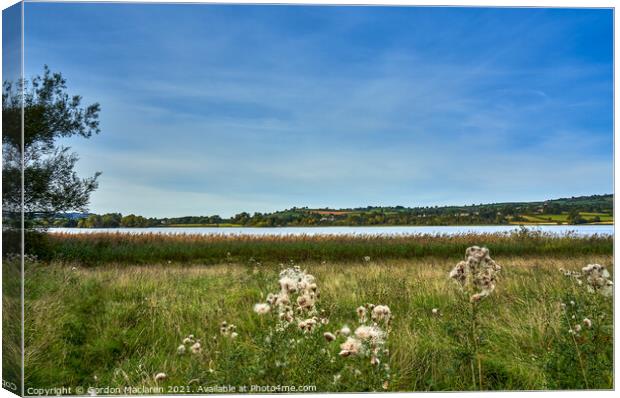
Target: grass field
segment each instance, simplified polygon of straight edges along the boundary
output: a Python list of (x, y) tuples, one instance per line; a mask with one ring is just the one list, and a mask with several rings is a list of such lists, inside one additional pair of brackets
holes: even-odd
[[(522, 216), (526, 223), (535, 224), (568, 224), (568, 213), (563, 213), (561, 214), (524, 214)], [(609, 214), (603, 213), (581, 212), (579, 213), (588, 223), (601, 224), (613, 224), (613, 216)], [(598, 222), (593, 222), (594, 217), (597, 217), (601, 220)]]
[[(439, 257), (377, 259), (302, 261), (299, 265), (315, 276), (320, 295), (315, 306), (320, 321), (313, 332), (303, 332), (294, 324), (283, 329), (273, 313), (258, 315), (252, 307), (278, 288), (278, 273), (285, 266), (261, 257), (264, 262), (231, 260), (209, 265), (192, 260), (182, 264), (157, 261), (141, 266), (112, 262), (97, 267), (73, 260), (30, 263), (26, 265), (26, 357), (26, 386), (45, 387), (67, 385), (104, 388), (132, 386), (161, 387), (163, 393), (210, 392), (203, 389), (220, 385), (313, 385), (319, 391), (402, 391), (499, 389), (503, 390), (585, 388), (612, 389), (613, 312), (611, 298), (592, 294), (558, 269), (579, 270), (588, 263), (601, 263), (613, 272), (612, 253), (581, 253), (568, 256), (535, 253), (527, 256), (494, 254), (490, 253), (502, 267), (496, 290), (477, 306), (476, 325), (472, 330), (472, 304), (447, 275), (464, 253), (439, 252)], [(339, 356), (344, 336), (328, 343), (322, 334), (340, 330), (345, 324), (354, 331), (359, 324), (356, 308), (367, 303), (388, 305), (392, 315), (378, 365), (372, 365), (367, 356)], [(177, 354), (178, 347), (190, 333), (200, 340), (201, 352)], [(592, 320), (592, 327), (575, 334), (568, 333), (586, 317)], [(236, 337), (220, 329), (223, 321), (236, 326)], [(153, 380), (157, 373), (165, 373), (166, 379)], [(369, 245), (369, 253), (379, 248)]]

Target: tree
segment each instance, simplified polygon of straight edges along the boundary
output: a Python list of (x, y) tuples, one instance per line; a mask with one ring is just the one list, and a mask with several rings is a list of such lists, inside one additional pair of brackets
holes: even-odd
[(120, 222), (120, 227), (127, 227), (131, 228), (136, 227), (149, 227), (152, 222), (142, 216), (137, 216), (133, 214), (126, 215), (128, 216), (123, 216)]
[(561, 213), (561, 210), (560, 205), (554, 202), (547, 202), (543, 204), (543, 213), (546, 214), (557, 214)]
[[(82, 98), (77, 95), (70, 96), (67, 92), (66, 80), (61, 73), (54, 73), (45, 65), (42, 76), (36, 76), (29, 81), (25, 79), (15, 83), (7, 81), (3, 82), (2, 106), (3, 116), (3, 207), (5, 212), (19, 213), (21, 209), (21, 164), (23, 160), (24, 170), (23, 210), (27, 228), (37, 218), (49, 219), (58, 213), (73, 211), (86, 211), (91, 194), (97, 187), (98, 172), (91, 178), (80, 178), (73, 169), (79, 159), (77, 154), (70, 152), (70, 148), (55, 144), (58, 138), (80, 136), (87, 138), (99, 133), (99, 115), (100, 107), (97, 103), (82, 107), (81, 102)], [(23, 148), (21, 129), (22, 105), (23, 103)]]
[(578, 210), (579, 209), (574, 208), (569, 212), (568, 217), (568, 222), (571, 224), (582, 224), (587, 222), (580, 214)]
[(120, 213), (107, 213), (102, 216), (102, 227), (105, 228), (115, 228), (119, 227), (121, 222), (122, 216)]

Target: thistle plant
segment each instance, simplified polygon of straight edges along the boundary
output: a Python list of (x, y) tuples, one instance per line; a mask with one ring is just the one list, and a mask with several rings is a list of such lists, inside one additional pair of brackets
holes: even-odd
[[(307, 361), (314, 364), (323, 363), (329, 363), (330, 358), (325, 348), (326, 340), (331, 339), (325, 328), (329, 321), (324, 311), (319, 308), (319, 289), (315, 277), (292, 262), (286, 265), (280, 264), (283, 268), (274, 282), (278, 289), (263, 296), (263, 302), (254, 304), (253, 309), (260, 322), (260, 328), (265, 334), (265, 342), (262, 362), (273, 366), (264, 367), (261, 377), (268, 373), (276, 380), (285, 381), (286, 373), (292, 364), (298, 361)], [(294, 374), (287, 377), (296, 377)]]
[(490, 294), (495, 288), (496, 279), (502, 268), (490, 257), (488, 248), (475, 246), (467, 248), (465, 255), (465, 261), (459, 262), (449, 274), (450, 278), (454, 279), (464, 290), (470, 294), (470, 301), (474, 303), (479, 301)]
[(564, 388), (575, 387), (575, 383), (581, 383), (578, 387), (587, 389), (594, 385), (605, 385), (611, 378), (609, 370), (613, 368), (613, 359), (611, 353), (600, 349), (613, 341), (613, 318), (607, 315), (613, 312), (613, 284), (610, 274), (604, 266), (599, 264), (588, 264), (579, 271), (573, 271), (560, 268), (560, 272), (565, 276), (568, 283), (565, 288), (563, 298), (559, 305), (561, 324), (555, 335), (556, 341), (550, 346), (554, 348), (547, 353), (546, 369), (552, 376), (553, 383), (552, 388)]
[(605, 268), (605, 267), (599, 264), (590, 264), (582, 268), (582, 272), (586, 279), (588, 292), (595, 292), (607, 297), (611, 297), (613, 293), (613, 283), (610, 279), (610, 274)]
[(476, 386), (476, 372), (474, 368), (474, 358), (477, 363), (478, 383), (478, 387), (481, 391), (483, 387), (482, 378), (482, 364), (480, 352), (480, 341), (479, 306), (480, 302), (494, 291), (498, 275), (502, 268), (490, 257), (488, 248), (475, 246), (467, 248), (465, 255), (465, 260), (458, 263), (449, 274), (450, 278), (457, 282), (461, 289), (465, 294), (470, 304), (469, 331), (471, 346), (473, 353), (473, 357), (471, 362), (472, 378), (473, 385)]
[[(369, 303), (364, 306), (357, 307), (356, 312), (358, 317), (359, 325), (351, 335), (351, 328), (345, 325), (334, 334), (345, 340), (339, 345), (340, 350), (339, 355), (344, 358), (354, 357), (368, 359), (371, 367), (380, 374), (382, 389), (388, 389), (390, 376), (389, 357), (389, 351), (386, 347), (387, 341), (389, 335), (392, 316), (390, 308), (386, 305), (376, 305)], [(367, 314), (371, 314), (370, 319)]]
[(303, 270), (298, 266), (294, 266), (280, 271), (278, 283), (280, 287), (279, 292), (267, 294), (266, 303), (256, 303), (253, 310), (260, 315), (264, 315), (272, 311), (277, 311), (280, 322), (280, 328), (286, 328), (290, 325), (296, 323), (299, 329), (305, 332), (311, 332), (319, 322), (326, 323), (324, 318), (320, 318), (316, 305), (319, 295), (315, 277)]
[(387, 305), (364, 304), (356, 309), (358, 324), (353, 332), (346, 324), (338, 329), (329, 329), (329, 319), (319, 307), (320, 294), (315, 277), (299, 267), (292, 265), (282, 270), (278, 277), (278, 291), (267, 294), (264, 302), (256, 303), (253, 308), (254, 312), (263, 319), (272, 319), (267, 343), (273, 348), (269, 355), (277, 355), (277, 363), (285, 363), (293, 351), (303, 352), (306, 357), (316, 355), (315, 360), (335, 369), (342, 365), (344, 373), (334, 374), (334, 384), (339, 385), (339, 379), (359, 378), (360, 370), (355, 367), (362, 363), (354, 359), (363, 360), (366, 371), (377, 376), (382, 389), (388, 389), (390, 371), (388, 360), (389, 350), (385, 347), (393, 315)]

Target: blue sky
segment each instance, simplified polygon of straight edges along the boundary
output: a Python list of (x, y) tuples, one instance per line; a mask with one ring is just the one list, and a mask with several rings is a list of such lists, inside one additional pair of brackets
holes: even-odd
[(21, 15), (21, 4), (17, 3), (3, 10), (2, 15), (2, 49), (3, 53), (2, 62), (2, 69), (3, 81), (15, 81), (20, 78), (21, 70), (21, 36), (22, 28), (21, 24), (22, 20)]
[(25, 26), (26, 76), (37, 75), (45, 64), (67, 76), (70, 91), (101, 104), (101, 134), (88, 140), (71, 139), (64, 142), (81, 155), (78, 171), (85, 176), (101, 170), (100, 189), (92, 195), (91, 212), (115, 211), (155, 216), (219, 214), (226, 217), (241, 211), (269, 211), (297, 206), (322, 207), (351, 207), (373, 205), (438, 205), (530, 200), (613, 192), (613, 78), (612, 39), (613, 15), (611, 10), (364, 7), (162, 5), (27, 3)]

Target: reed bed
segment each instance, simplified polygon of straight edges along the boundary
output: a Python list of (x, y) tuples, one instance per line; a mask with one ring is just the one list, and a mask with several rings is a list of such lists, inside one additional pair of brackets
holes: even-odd
[(446, 258), (462, 255), (467, 247), (483, 242), (496, 256), (546, 256), (607, 255), (613, 252), (613, 237), (606, 235), (596, 235), (581, 237), (574, 234), (557, 235), (524, 230), (519, 232), (486, 234), (383, 236), (377, 235), (288, 235), (284, 236), (218, 235), (171, 235), (149, 234), (105, 233), (75, 234), (59, 233), (48, 234), (45, 244), (33, 251), (41, 258), (46, 260), (79, 261), (85, 264), (112, 263), (141, 264), (172, 262), (200, 262), (210, 264), (226, 261), (246, 261), (253, 259), (258, 261), (279, 262), (291, 260), (298, 261), (336, 261), (347, 262), (358, 261), (364, 257), (379, 260), (416, 258), (430, 256)]

